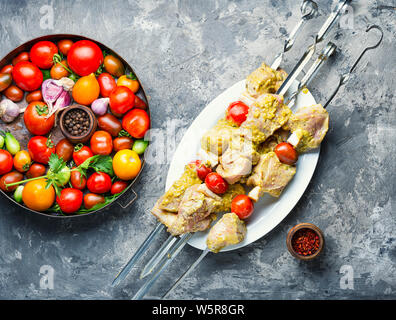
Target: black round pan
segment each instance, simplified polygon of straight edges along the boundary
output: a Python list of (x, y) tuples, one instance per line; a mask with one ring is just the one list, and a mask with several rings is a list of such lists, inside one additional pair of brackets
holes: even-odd
[[(98, 44), (101, 49), (119, 58), (125, 66), (126, 72), (133, 72), (140, 84), (140, 88), (137, 95), (146, 102), (147, 106), (146, 110), (151, 119), (150, 111), (147, 96), (138, 76), (128, 62), (119, 55), (116, 52), (105, 45), (97, 41), (84, 36), (69, 34), (53, 34), (39, 37), (26, 42), (13, 50), (4, 57), (0, 62), (0, 69), (6, 65), (11, 64), (12, 59), (20, 53), (25, 51), (29, 52), (32, 46), (39, 41), (47, 40), (56, 43), (63, 39), (69, 39), (73, 41), (84, 40), (90, 40)], [(13, 193), (6, 193), (0, 189), (1, 194), (13, 202), (26, 212), (29, 213), (33, 212), (45, 216), (60, 218), (74, 218), (96, 213), (116, 203), (123, 208), (127, 207), (136, 199), (137, 195), (132, 187), (140, 175), (145, 164), (144, 154), (141, 158), (142, 162), (142, 166), (139, 173), (130, 183), (126, 189), (117, 199), (97, 210), (85, 213), (72, 215), (65, 215), (55, 212), (40, 212), (30, 209), (14, 200)], [(21, 144), (21, 149), (27, 150), (27, 144), (32, 135), (26, 128), (23, 121), (23, 113), (18, 118), (11, 123), (7, 124), (0, 120), (0, 130), (7, 130), (11, 132)], [(51, 132), (51, 139), (56, 143), (63, 138), (58, 125)], [(19, 107), (22, 108), (28, 106), (24, 98), (22, 101), (18, 103)]]

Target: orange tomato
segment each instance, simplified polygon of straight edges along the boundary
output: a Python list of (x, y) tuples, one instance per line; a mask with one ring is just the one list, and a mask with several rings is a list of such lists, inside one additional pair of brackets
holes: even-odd
[(84, 105), (89, 105), (95, 100), (99, 97), (100, 91), (100, 86), (95, 76), (92, 72), (90, 75), (81, 77), (75, 84), (72, 91), (72, 95), (74, 100), (78, 103)]
[(32, 162), (29, 152), (25, 150), (20, 150), (22, 151), (17, 152), (14, 157), (13, 162), (15, 169), (22, 173), (28, 171), (28, 170), (30, 167), (31, 162)]
[(136, 78), (131, 75), (124, 75), (117, 79), (117, 86), (124, 86), (128, 88), (133, 92), (136, 93), (139, 89), (139, 83)]
[(37, 179), (39, 180), (28, 181), (24, 187), (22, 194), (22, 199), (25, 205), (29, 208), (33, 210), (40, 211), (44, 211), (50, 208), (53, 204), (55, 200), (55, 192), (53, 186), (49, 186), (49, 188), (46, 188), (47, 183), (47, 179)]
[(61, 63), (57, 63), (53, 65), (50, 71), (51, 78), (58, 80), (64, 77), (68, 77), (70, 73), (69, 72), (69, 71), (65, 69), (62, 65), (66, 66), (65, 67), (69, 66), (67, 64), (67, 60), (62, 60)]
[(118, 151), (115, 155), (113, 159), (113, 169), (115, 174), (119, 179), (124, 180), (130, 180), (136, 177), (139, 172), (141, 168), (141, 161), (138, 154), (134, 151), (129, 149), (125, 149)]

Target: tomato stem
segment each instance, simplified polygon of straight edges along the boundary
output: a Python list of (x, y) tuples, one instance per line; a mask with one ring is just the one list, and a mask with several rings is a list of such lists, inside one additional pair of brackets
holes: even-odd
[(37, 180), (41, 179), (46, 178), (49, 176), (47, 175), (43, 175), (45, 176), (41, 176), (27, 179), (12, 183), (8, 184), (5, 184), (6, 187), (8, 188), (8, 187), (17, 185), (31, 181)]
[(64, 65), (61, 61), (62, 61), (62, 57), (58, 54), (54, 54), (53, 59), (54, 64), (59, 64), (66, 70), (70, 73), (73, 73), (73, 71), (69, 68)]

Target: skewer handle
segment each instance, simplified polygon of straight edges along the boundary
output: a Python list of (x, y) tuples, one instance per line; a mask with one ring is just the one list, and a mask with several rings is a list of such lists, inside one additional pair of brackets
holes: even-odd
[(301, 5), (301, 12), (303, 15), (286, 40), (284, 46), (283, 51), (277, 55), (275, 59), (271, 66), (272, 69), (277, 70), (282, 62), (283, 60), (284, 54), (290, 50), (294, 44), (296, 39), (304, 24), (310, 19), (317, 16), (318, 8), (316, 2), (309, 0), (304, 0)]
[(155, 270), (138, 291), (132, 299), (133, 300), (139, 300), (143, 298), (150, 289), (155, 282), (160, 276), (171, 262), (176, 258), (183, 248), (193, 235), (193, 233), (182, 234), (177, 243), (173, 246), (169, 252), (168, 256), (164, 257), (160, 262)]
[(329, 42), (315, 61), (309, 69), (308, 71), (301, 81), (297, 89), (290, 97), (286, 103), (287, 105), (288, 103), (289, 108), (292, 108), (296, 102), (297, 96), (302, 89), (309, 84), (316, 75), (321, 67), (324, 63), (326, 61), (327, 61), (330, 56), (333, 55), (337, 48), (335, 44), (331, 42)]
[(337, 19), (345, 8), (351, 1), (352, 0), (339, 0), (339, 1), (335, 8), (321, 28), (318, 33), (315, 40), (317, 44), (318, 43), (322, 41), (329, 31), (334, 25)]
[(142, 271), (140, 277), (141, 279), (145, 277), (153, 271), (156, 267), (160, 261), (166, 254), (177, 239), (177, 238), (173, 236), (169, 236), (167, 240), (165, 241), (154, 255), (150, 260), (145, 266)]
[(177, 279), (177, 280), (172, 286), (162, 297), (162, 299), (165, 299), (169, 294), (171, 292), (187, 277), (204, 258), (210, 251), (208, 250), (210, 249), (205, 249), (194, 263), (184, 272), (182, 276)]
[(151, 243), (161, 231), (165, 229), (164, 225), (160, 223), (158, 223), (156, 227), (145, 240), (143, 243), (129, 261), (123, 268), (113, 281), (111, 286), (116, 286), (123, 280), (124, 280), (131, 270), (133, 266), (137, 263)]

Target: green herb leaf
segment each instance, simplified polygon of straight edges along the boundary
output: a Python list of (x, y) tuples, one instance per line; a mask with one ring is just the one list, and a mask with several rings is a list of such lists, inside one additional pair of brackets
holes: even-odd
[(63, 159), (64, 158), (58, 158), (60, 157), (56, 154), (52, 153), (50, 156), (48, 163), (49, 167), (49, 168), (52, 172), (56, 174), (57, 173), (64, 167), (66, 166), (66, 164)]
[(101, 172), (109, 174), (111, 176), (115, 175), (114, 174), (111, 156), (107, 155), (96, 155), (92, 157), (91, 157), (86, 160), (77, 168), (80, 173), (85, 176), (86, 176), (86, 171), (91, 168), (97, 172)]

